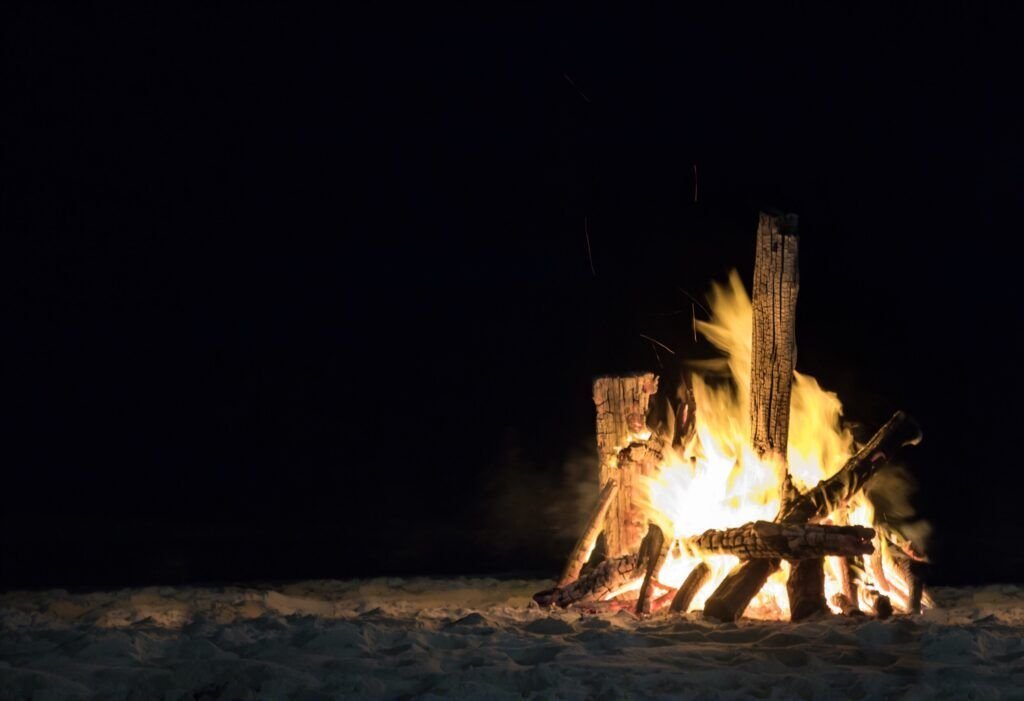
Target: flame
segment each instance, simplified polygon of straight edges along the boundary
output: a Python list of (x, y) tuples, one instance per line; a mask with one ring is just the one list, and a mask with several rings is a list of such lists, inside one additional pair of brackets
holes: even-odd
[[(759, 459), (752, 448), (749, 414), (751, 364), (752, 304), (735, 270), (724, 285), (714, 284), (708, 296), (711, 312), (710, 321), (697, 323), (697, 329), (725, 355), (726, 375), (717, 377), (709, 370), (722, 364), (706, 363), (697, 366), (706, 372), (694, 372), (692, 387), (696, 404), (695, 431), (686, 443), (668, 454), (659, 474), (643, 479), (647, 513), (675, 543), (656, 579), (663, 584), (677, 588), (702, 559), (711, 569), (711, 577), (691, 603), (690, 610), (701, 609), (710, 594), (738, 562), (737, 557), (688, 551), (683, 544), (686, 538), (712, 528), (728, 528), (755, 520), (774, 520), (779, 508), (779, 490), (786, 466), (776, 461)], [(803, 491), (836, 473), (855, 451), (853, 435), (841, 424), (842, 406), (837, 394), (824, 390), (813, 377), (796, 372), (793, 380), (787, 458), (789, 472), (796, 486)], [(869, 586), (888, 596), (898, 608), (907, 606), (909, 587), (893, 561), (884, 540), (876, 536), (875, 548), (881, 553), (859, 578), (860, 591)], [(749, 606), (745, 615), (755, 618), (787, 618), (789, 609), (785, 585), (789, 567), (785, 561)], [(871, 503), (861, 494), (843, 513), (831, 513), (826, 521), (871, 526), (875, 515)], [(838, 558), (826, 558), (826, 600), (842, 590)]]

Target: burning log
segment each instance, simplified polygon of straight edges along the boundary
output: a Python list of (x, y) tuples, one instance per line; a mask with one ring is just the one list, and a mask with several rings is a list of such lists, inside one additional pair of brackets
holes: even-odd
[(880, 466), (889, 460), (899, 448), (908, 445), (915, 445), (920, 442), (921, 434), (915, 423), (903, 411), (897, 411), (853, 457), (833, 476), (820, 482), (812, 489), (795, 500), (783, 511), (779, 520), (784, 522), (797, 523), (823, 517), (838, 507), (849, 502), (875, 474)]
[[(772, 461), (783, 466), (780, 494), (780, 517), (799, 495), (786, 468), (788, 441), (791, 391), (796, 355), (795, 330), (796, 302), (799, 289), (797, 215), (760, 214), (758, 225), (753, 288), (752, 349), (750, 404), (752, 446), (760, 459)], [(739, 616), (766, 581), (767, 575), (762, 578), (763, 567), (741, 566), (727, 578), (709, 600), (722, 616), (732, 621)], [(816, 609), (824, 596), (823, 581), (821, 595), (808, 593), (823, 566), (822, 562), (794, 564), (790, 574), (799, 580), (790, 589), (791, 611)], [(811, 600), (805, 604), (799, 599), (810, 594)], [(722, 589), (728, 583), (731, 588), (728, 592)], [(741, 600), (749, 592), (749, 599)]]
[(737, 620), (752, 600), (764, 585), (770, 575), (779, 569), (779, 561), (772, 559), (755, 559), (742, 562), (730, 572), (705, 603), (704, 610), (705, 615), (719, 620), (731, 622)]
[(597, 409), (597, 439), (600, 464), (600, 485), (602, 489), (612, 478), (619, 484), (618, 491), (605, 515), (603, 529), (609, 558), (615, 558), (635, 550), (641, 535), (630, 532), (629, 520), (633, 501), (633, 477), (631, 469), (623, 470), (620, 465), (620, 452), (635, 442), (647, 439), (650, 434), (646, 421), (651, 396), (658, 391), (658, 377), (651, 373), (630, 376), (598, 378), (593, 384), (593, 399)]
[(664, 588), (666, 592), (652, 601), (651, 608), (651, 612), (654, 613), (670, 605), (678, 591), (659, 582), (654, 582), (660, 587)]
[(651, 614), (651, 596), (654, 578), (666, 558), (668, 551), (668, 544), (660, 527), (654, 524), (650, 524), (648, 533), (645, 537), (640, 549), (640, 561), (646, 560), (647, 565), (644, 579), (639, 592), (636, 610), (637, 614)]
[(689, 546), (711, 553), (736, 555), (743, 559), (762, 559), (767, 558), (797, 560), (820, 558), (826, 555), (853, 555), (868, 554), (873, 551), (872, 540), (875, 534), (873, 529), (857, 526), (831, 526), (811, 524), (791, 524), (757, 521), (727, 530), (709, 530), (686, 541)]
[(618, 501), (619, 509), (620, 544), (630, 552), (638, 548), (646, 536), (649, 526), (649, 520), (645, 505), (641, 501), (642, 478), (654, 476), (664, 461), (664, 454), (668, 446), (661, 436), (653, 434), (646, 440), (633, 442), (619, 453), (617, 474), (623, 483)]
[(617, 482), (610, 478), (601, 491), (598, 501), (590, 515), (586, 529), (572, 551), (562, 574), (558, 581), (558, 586), (561, 587), (578, 578), (583, 567), (586, 563), (601, 531), (608, 510), (617, 494), (618, 488)]
[(601, 600), (609, 597), (625, 585), (640, 576), (647, 562), (640, 562), (639, 553), (633, 553), (621, 557), (608, 559), (596, 566), (593, 571), (569, 584), (540, 592), (534, 595), (533, 600), (543, 606), (554, 606), (565, 607), (575, 602), (585, 600)]
[(830, 613), (825, 599), (824, 582), (824, 561), (820, 558), (794, 562), (787, 581), (787, 590), (790, 606), (790, 617), (792, 621), (800, 621), (815, 615)]
[(705, 585), (711, 576), (711, 571), (706, 563), (701, 562), (692, 570), (675, 594), (670, 606), (670, 611), (684, 613), (688, 610), (690, 605), (697, 594)]
[[(855, 606), (858, 600), (857, 583), (857, 575), (854, 569), (854, 563), (861, 560), (855, 556), (844, 556), (836, 559), (835, 564), (836, 575), (839, 581), (841, 594), (845, 597), (846, 601)], [(844, 508), (837, 512), (834, 519), (835, 525), (849, 525), (849, 510)], [(843, 609), (842, 603), (837, 604), (834, 596), (832, 603)]]

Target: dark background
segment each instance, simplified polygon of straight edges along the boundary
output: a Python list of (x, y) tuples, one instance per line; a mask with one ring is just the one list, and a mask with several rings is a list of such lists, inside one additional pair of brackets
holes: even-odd
[[(492, 572), (554, 573), (574, 539), (596, 472), (590, 381), (598, 374), (649, 368), (675, 378), (681, 361), (711, 352), (691, 339), (689, 298), (735, 267), (750, 281), (757, 210), (772, 206), (801, 214), (801, 293), (798, 312), (799, 367), (842, 396), (849, 416), (874, 427), (903, 407), (921, 422), (927, 440), (905, 457), (922, 486), (914, 501), (935, 527), (933, 582), (1022, 581), (1019, 296), (1022, 150), (1017, 18), (980, 8), (931, 3), (847, 13), (799, 3), (766, 11), (681, 8), (675, 13), (381, 7), (377, 14), (298, 9), (294, 3), (182, 6), (171, 12), (30, 3), (3, 11), (2, 231), (5, 296), (0, 585), (35, 586)], [(656, 355), (640, 334), (651, 335), (678, 351)], [(587, 260), (586, 219), (596, 276)]]

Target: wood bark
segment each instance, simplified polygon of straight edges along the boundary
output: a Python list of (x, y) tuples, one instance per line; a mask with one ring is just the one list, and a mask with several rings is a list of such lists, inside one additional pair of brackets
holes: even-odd
[(735, 555), (743, 559), (776, 559), (799, 560), (820, 558), (826, 555), (853, 555), (868, 554), (873, 551), (872, 540), (876, 534), (873, 529), (857, 526), (837, 526), (810, 524), (785, 524), (763, 521), (756, 521), (734, 528), (722, 530), (709, 530), (700, 535), (689, 538), (686, 542), (689, 547), (710, 553)]
[(633, 553), (620, 557), (606, 560), (597, 566), (589, 573), (563, 587), (557, 587), (537, 593), (533, 598), (539, 605), (565, 607), (578, 601), (587, 600), (603, 600), (622, 587), (643, 574), (645, 563), (640, 562), (639, 553)]
[(783, 511), (779, 520), (790, 523), (798, 523), (823, 517), (848, 502), (862, 490), (881, 465), (889, 460), (901, 446), (917, 444), (922, 436), (915, 423), (902, 411), (897, 411), (876, 433), (835, 475), (820, 482), (806, 493), (797, 498)]
[(618, 483), (613, 479), (609, 479), (602, 489), (597, 502), (588, 519), (587, 526), (582, 535), (571, 552), (562, 574), (558, 581), (558, 586), (563, 586), (578, 578), (583, 567), (588, 560), (603, 526), (606, 515), (618, 491)]
[(598, 378), (593, 384), (593, 397), (597, 412), (597, 438), (600, 466), (599, 478), (601, 489), (613, 478), (620, 487), (605, 516), (603, 528), (608, 556), (613, 559), (633, 551), (638, 543), (634, 528), (630, 526), (633, 497), (633, 474), (624, 474), (619, 461), (621, 451), (639, 440), (646, 439), (649, 434), (646, 422), (651, 397), (658, 390), (658, 377), (651, 373), (617, 377)]
[(742, 562), (730, 572), (705, 603), (704, 614), (709, 617), (723, 621), (731, 622), (737, 620), (767, 581), (768, 577), (779, 568), (779, 561), (771, 559), (755, 559)]
[(670, 606), (670, 611), (684, 613), (688, 610), (693, 600), (711, 577), (711, 571), (707, 563), (701, 562), (692, 570), (676, 593)]
[(824, 561), (820, 558), (799, 561), (791, 564), (791, 569), (787, 582), (787, 591), (790, 607), (790, 619), (795, 622), (803, 620), (818, 614), (828, 614), (829, 610), (825, 600), (824, 583)]

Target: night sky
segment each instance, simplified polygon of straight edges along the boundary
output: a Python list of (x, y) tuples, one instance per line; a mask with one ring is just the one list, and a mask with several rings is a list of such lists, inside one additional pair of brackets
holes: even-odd
[[(672, 381), (684, 360), (712, 354), (692, 337), (689, 300), (735, 267), (750, 284), (758, 209), (794, 211), (802, 217), (797, 366), (842, 396), (847, 416), (874, 428), (901, 407), (922, 424), (926, 442), (903, 455), (921, 487), (914, 501), (934, 526), (932, 582), (1024, 581), (1020, 425), (1022, 163), (1018, 19), (965, 4), (839, 12), (807, 3), (760, 11), (678, 8), (675, 12), (381, 7), (375, 15), (301, 9), (294, 3), (182, 6), (171, 12), (25, 3), (4, 9), (0, 216), (4, 253), (3, 505), (0, 509), (0, 586), (80, 586), (446, 573), (555, 573), (571, 544), (597, 472), (590, 384), (596, 375), (650, 369)], [(655, 354), (644, 333), (677, 351)]]

